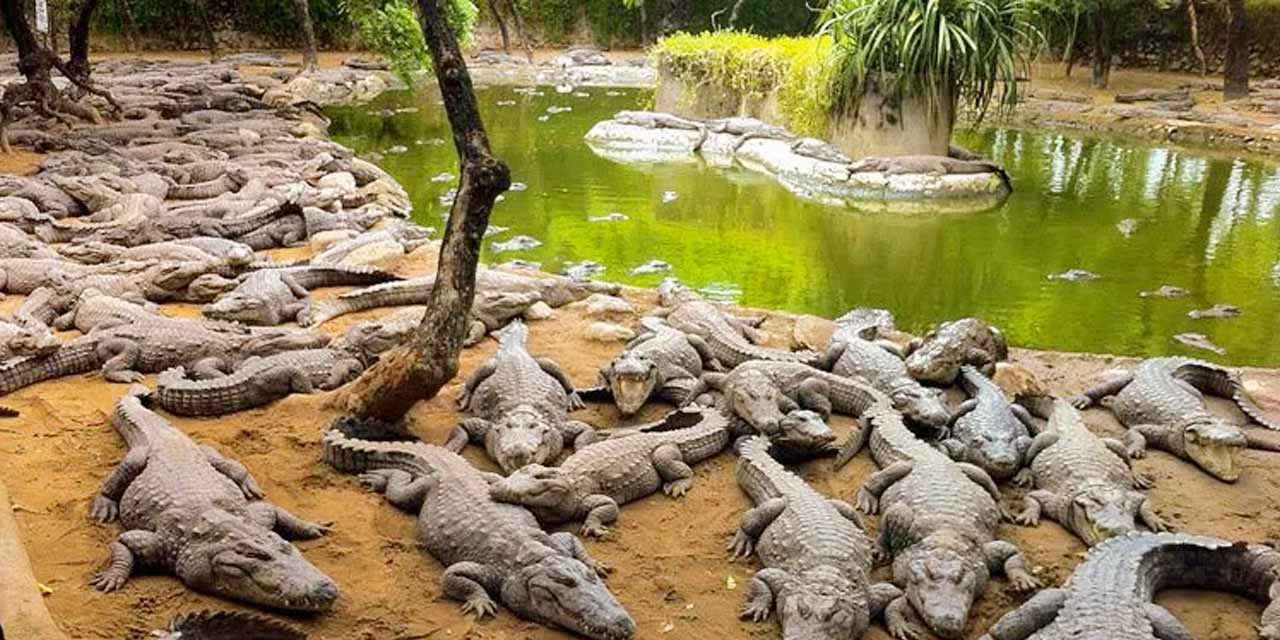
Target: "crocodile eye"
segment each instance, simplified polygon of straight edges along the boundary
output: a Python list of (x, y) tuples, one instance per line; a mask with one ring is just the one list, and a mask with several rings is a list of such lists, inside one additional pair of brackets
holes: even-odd
[(564, 575), (556, 575), (551, 579), (557, 583), (567, 587), (576, 587), (578, 583), (577, 579), (572, 576)]

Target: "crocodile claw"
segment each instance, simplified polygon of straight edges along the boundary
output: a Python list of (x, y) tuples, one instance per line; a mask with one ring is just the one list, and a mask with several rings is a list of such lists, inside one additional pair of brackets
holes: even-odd
[(369, 491), (380, 493), (385, 491), (388, 481), (385, 475), (374, 472), (363, 473), (358, 476), (358, 480), (362, 487)]
[(686, 494), (691, 487), (693, 483), (692, 479), (686, 478), (682, 478), (665, 484), (663, 490), (666, 495), (673, 498), (677, 498)]
[(997, 507), (999, 515), (1001, 521), (1008, 522), (1015, 522), (1016, 518), (1014, 514), (1003, 504), (997, 503)]
[(474, 612), (478, 620), (496, 614), (497, 610), (496, 604), (487, 595), (480, 595), (469, 599), (463, 603), (461, 608), (464, 614)]
[(926, 636), (924, 630), (917, 625), (905, 620), (899, 619), (886, 621), (890, 635), (897, 640), (925, 640)]
[(248, 476), (243, 479), (239, 486), (246, 498), (252, 500), (259, 500), (265, 497), (265, 494), (253, 478)]
[(568, 394), (568, 405), (571, 412), (585, 408), (586, 405), (579, 395), (576, 391)]
[(770, 612), (770, 607), (767, 605), (763, 605), (755, 603), (749, 603), (741, 612), (740, 617), (744, 619), (750, 619), (754, 622), (762, 622), (768, 619)]
[(1075, 409), (1082, 410), (1089, 408), (1093, 403), (1092, 399), (1086, 395), (1082, 394), (1073, 397), (1070, 399), (1070, 403)]
[(1131, 445), (1127, 448), (1126, 452), (1129, 457), (1135, 459), (1139, 459), (1145, 457), (1146, 450), (1145, 446), (1139, 445)]
[(91, 506), (90, 515), (93, 519), (101, 523), (107, 523), (115, 521), (118, 517), (118, 505), (117, 501), (102, 495), (98, 495), (94, 500)]
[(1014, 522), (1022, 526), (1031, 527), (1037, 526), (1039, 522), (1039, 515), (1028, 511), (1024, 511), (1014, 517)]
[(1028, 574), (1024, 573), (1018, 573), (1009, 577), (1010, 582), (1014, 591), (1019, 593), (1032, 591), (1040, 588), (1040, 581)]
[(878, 510), (878, 499), (865, 489), (860, 489), (856, 497), (857, 508), (864, 513), (871, 515), (876, 514)]
[(1152, 488), (1155, 484), (1154, 478), (1153, 477), (1136, 472), (1132, 472), (1132, 481), (1135, 488), (1143, 490)]
[(127, 580), (127, 576), (121, 576), (114, 572), (107, 570), (96, 575), (91, 579), (90, 584), (98, 590), (104, 592), (112, 592), (117, 590), (122, 587)]
[(592, 569), (596, 574), (602, 578), (606, 577), (614, 571), (613, 567), (607, 563), (591, 560), (586, 563), (590, 569)]
[(1257, 631), (1261, 640), (1280, 640), (1280, 624), (1271, 624), (1257, 627)]
[(731, 551), (731, 560), (745, 559), (751, 556), (754, 550), (754, 546), (750, 536), (739, 530), (735, 535), (732, 541), (727, 545), (726, 550)]
[(1023, 488), (1031, 486), (1034, 481), (1034, 475), (1030, 468), (1024, 467), (1015, 475), (1011, 481), (1012, 485), (1016, 487)]
[(608, 527), (600, 524), (588, 523), (584, 523), (580, 530), (580, 535), (587, 537), (604, 537), (609, 531)]

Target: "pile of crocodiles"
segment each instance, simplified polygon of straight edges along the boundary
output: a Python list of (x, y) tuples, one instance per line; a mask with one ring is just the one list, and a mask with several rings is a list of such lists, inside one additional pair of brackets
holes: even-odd
[[(490, 358), (467, 372), (456, 401), (464, 416), (440, 442), (426, 443), (374, 421), (339, 419), (316, 444), (316, 457), (417, 518), (422, 549), (442, 568), (441, 592), (481, 619), (501, 609), (588, 639), (623, 640), (637, 635), (637, 624), (578, 535), (610, 538), (627, 505), (661, 493), (673, 500), (699, 490), (698, 467), (719, 456), (736, 456), (737, 481), (750, 504), (727, 548), (731, 558), (760, 562), (745, 591), (742, 617), (761, 623), (775, 616), (788, 640), (846, 640), (880, 623), (897, 639), (975, 637), (970, 611), (997, 577), (1031, 597), (985, 632), (991, 640), (1188, 637), (1185, 627), (1151, 599), (1161, 587), (1227, 590), (1265, 603), (1261, 637), (1280, 640), (1280, 605), (1273, 604), (1280, 554), (1260, 545), (1171, 532), (1145, 492), (1152, 484), (1132, 462), (1154, 447), (1227, 483), (1242, 477), (1241, 451), (1278, 448), (1252, 430), (1209, 410), (1204, 394), (1226, 398), (1259, 427), (1280, 430), (1250, 397), (1237, 373), (1205, 361), (1158, 357), (1073, 398), (1053, 398), (1030, 385), (1012, 399), (991, 379), (1010, 353), (1002, 332), (974, 317), (947, 322), (912, 340), (884, 310), (857, 309), (838, 319), (828, 343), (799, 351), (769, 346), (760, 317), (741, 316), (671, 278), (658, 288), (659, 306), (636, 322), (637, 336), (600, 368), (597, 386), (577, 387), (560, 365), (530, 348), (544, 311), (596, 296), (621, 296), (618, 285), (504, 267), (480, 269), (467, 346), (495, 341)], [(130, 589), (129, 578), (144, 569), (170, 573), (192, 590), (286, 614), (332, 615), (342, 589), (288, 541), (318, 538), (344, 523), (316, 524), (270, 503), (247, 466), (188, 434), (166, 416), (222, 416), (345, 385), (414, 333), (434, 284), (432, 275), (395, 273), (431, 258), (398, 259), (430, 245), (430, 232), (408, 221), (409, 200), (389, 176), (322, 137), (325, 121), (309, 103), (267, 100), (280, 79), (243, 74), (232, 66), (120, 65), (100, 70), (125, 105), (127, 122), (46, 132), (30, 117), (10, 129), (11, 139), (49, 153), (36, 175), (0, 179), (0, 290), (9, 295), (0, 329), (0, 417), (18, 429), (34, 395), (22, 389), (63, 376), (96, 375), (122, 389), (110, 422), (125, 444), (86, 515), (121, 526), (91, 584), (106, 593)], [(1048, 589), (1003, 522), (1035, 527), (1047, 517), (1094, 548), (1065, 585)], [(306, 632), (274, 618), (207, 610), (179, 615), (158, 638), (306, 638)], [(686, 122), (648, 114), (624, 114), (631, 124), (695, 132), (702, 147), (730, 135), (737, 150), (757, 139), (786, 140), (799, 155), (848, 164), (831, 150), (746, 121)], [(866, 447), (879, 470), (840, 496), (824, 496), (799, 473), (826, 473), (826, 465), (791, 466), (833, 454), (837, 470)], [(656, 403), (670, 408), (664, 418), (625, 428), (574, 418), (587, 403), (612, 404), (625, 419)], [(1103, 402), (1128, 429), (1123, 441), (1097, 435), (1082, 410)], [(851, 416), (859, 424), (842, 443), (829, 424), (832, 414)], [(1002, 500), (1002, 482), (1031, 488), (1017, 510)], [(459, 454), (470, 444), (481, 446), (493, 464), (476, 466)], [(343, 315), (391, 308), (349, 325), (332, 322)], [(947, 163), (938, 169), (952, 174), (991, 167)], [(892, 565), (883, 583), (870, 577), (880, 563)], [(861, 514), (880, 514), (874, 535)], [(276, 249), (307, 244), (284, 260)], [(865, 170), (895, 171), (866, 160)]]

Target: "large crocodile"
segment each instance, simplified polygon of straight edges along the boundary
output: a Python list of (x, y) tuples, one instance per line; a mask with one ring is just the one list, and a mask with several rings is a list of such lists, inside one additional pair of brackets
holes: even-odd
[(117, 404), (112, 423), (128, 445), (129, 453), (106, 481), (91, 507), (91, 516), (100, 522), (120, 520), (125, 530), (111, 546), (110, 566), (94, 577), (92, 584), (102, 591), (117, 591), (140, 566), (172, 570), (189, 588), (219, 596), (282, 609), (317, 611), (330, 609), (339, 594), (335, 583), (304, 559), (284, 538), (311, 539), (325, 534), (326, 528), (299, 518), (265, 500), (255, 480), (241, 464), (195, 442), (146, 407), (147, 390), (136, 384)]
[(1192, 462), (1219, 480), (1233, 483), (1240, 475), (1239, 454), (1246, 448), (1275, 449), (1274, 445), (1252, 437), (1227, 420), (1208, 411), (1203, 398), (1204, 392), (1232, 399), (1249, 418), (1271, 429), (1280, 429), (1280, 425), (1264, 415), (1252, 401), (1235, 373), (1212, 363), (1182, 357), (1165, 357), (1145, 360), (1131, 373), (1120, 375), (1097, 386), (1074, 398), (1072, 404), (1082, 410), (1108, 396), (1114, 395), (1109, 407), (1128, 429), (1127, 440), (1129, 457), (1142, 457), (1149, 445)]
[(585, 423), (569, 419), (568, 413), (583, 406), (565, 372), (552, 360), (532, 357), (527, 350), (528, 328), (518, 319), (500, 333), (499, 348), (493, 358), (475, 370), (466, 381), (458, 403), (460, 408), (470, 414), (454, 431), (445, 447), (452, 451), (461, 451), (468, 442), (483, 443), (489, 455), (507, 473), (530, 464), (544, 464), (558, 457), (567, 441), (578, 449), (595, 439), (595, 430)]
[(900, 351), (895, 344), (879, 337), (881, 328), (875, 324), (865, 324), (859, 317), (845, 323), (839, 323), (830, 341), (823, 361), (818, 367), (844, 377), (860, 377), (891, 398), (895, 406), (914, 424), (930, 429), (940, 431), (947, 425), (951, 417), (938, 392), (925, 388), (909, 375)]
[(869, 586), (868, 575), (873, 565), (873, 550), (860, 517), (850, 504), (823, 496), (769, 455), (771, 443), (765, 438), (751, 437), (736, 444), (739, 456), (736, 471), (738, 484), (756, 506), (742, 515), (740, 527), (729, 545), (735, 559), (757, 555), (763, 567), (750, 581), (747, 604), (741, 615), (760, 622), (776, 610), (782, 626), (784, 639), (843, 640), (862, 637), (872, 619), (881, 615), (889, 604), (903, 595), (897, 587), (887, 582)]
[(869, 438), (873, 458), (882, 469), (867, 479), (856, 499), (860, 509), (870, 514), (881, 510), (879, 552), (893, 558), (894, 581), (906, 594), (889, 605), (885, 617), (895, 638), (916, 638), (920, 633), (910, 615), (912, 608), (935, 634), (948, 639), (961, 637), (974, 600), (983, 592), (992, 574), (1003, 571), (1017, 591), (1033, 590), (1039, 583), (1028, 571), (1022, 555), (1013, 544), (995, 538), (995, 529), (1004, 512), (995, 483), (981, 468), (965, 463), (956, 463), (936, 449), (913, 436), (884, 395), (873, 392), (885, 399), (863, 412), (863, 428), (842, 447), (836, 466), (846, 463)]
[(0, 363), (19, 357), (37, 357), (46, 356), (56, 351), (61, 343), (47, 330), (32, 329), (21, 324), (0, 318)]
[(651, 398), (655, 396), (678, 406), (686, 404), (704, 369), (719, 371), (723, 369), (700, 337), (675, 330), (655, 318), (643, 318), (641, 322), (644, 332), (630, 342), (620, 354), (601, 368), (599, 373), (602, 386), (597, 389), (583, 391), (584, 395), (604, 395), (611, 398), (624, 416), (634, 415)]
[(264, 405), (294, 393), (304, 394), (335, 389), (352, 380), (364, 370), (363, 362), (348, 352), (331, 349), (310, 349), (289, 351), (265, 357), (252, 357), (246, 360), (231, 374), (210, 379), (190, 380), (184, 368), (178, 367), (161, 373), (157, 382), (156, 403), (170, 413), (187, 416), (215, 416), (228, 414)]
[(684, 495), (692, 485), (693, 473), (690, 466), (716, 455), (727, 447), (731, 438), (728, 421), (713, 411), (674, 412), (655, 428), (673, 429), (611, 438), (579, 449), (555, 468), (537, 464), (527, 465), (492, 483), (491, 496), (496, 500), (524, 505), (544, 524), (553, 525), (582, 519), (581, 535), (601, 536), (608, 532), (607, 526), (617, 520), (620, 505), (661, 491), (672, 498)]
[(368, 285), (400, 280), (397, 276), (380, 270), (365, 267), (317, 266), (300, 266), (256, 271), (243, 277), (236, 288), (202, 309), (204, 315), (214, 319), (239, 321), (248, 324), (273, 326), (292, 321), (308, 306), (310, 289), (349, 285)]
[(1038, 396), (1026, 396), (1018, 400), (1049, 420), (1047, 426), (1038, 432), (1026, 456), (1036, 489), (1024, 497), (1024, 509), (1014, 518), (1018, 523), (1027, 526), (1036, 526), (1042, 513), (1062, 525), (1091, 547), (1108, 538), (1136, 531), (1138, 521), (1154, 531), (1167, 530), (1167, 526), (1154, 511), (1145, 495), (1137, 490), (1149, 487), (1149, 480), (1133, 471), (1123, 444), (1113, 439), (1102, 438), (1089, 431), (1079, 411), (1065, 401)]
[(960, 405), (956, 411), (947, 438), (941, 443), (952, 458), (959, 461), (971, 463), (981, 468), (996, 480), (1010, 479), (1023, 467), (1024, 458), (1031, 443), (1029, 432), (1033, 422), (1028, 412), (1021, 405), (1011, 405), (1005, 398), (1000, 388), (970, 364), (960, 368), (959, 384), (971, 398)]
[(1280, 553), (1260, 544), (1234, 543), (1216, 538), (1186, 534), (1142, 533), (1112, 538), (1093, 548), (1084, 562), (1078, 566), (1063, 587), (1042, 590), (1021, 606), (1000, 618), (980, 640), (1170, 640), (1194, 637), (1167, 609), (1152, 602), (1154, 596), (1163, 589), (1209, 589), (1234, 593), (1266, 604), (1258, 631), (1263, 640), (1280, 640), (1280, 602), (1275, 601), (1277, 572), (1280, 568)]
[(418, 515), (418, 534), (428, 553), (445, 566), (442, 584), (445, 595), (463, 602), (463, 611), (482, 617), (496, 613), (495, 599), (519, 616), (546, 624), (554, 624), (597, 640), (625, 640), (633, 636), (636, 625), (599, 578), (607, 569), (592, 559), (578, 539), (568, 532), (546, 534), (526, 508), (491, 500), (488, 479), (463, 458), (442, 448), (415, 442), (375, 442), (350, 438), (334, 429), (324, 439), (324, 460), (342, 472), (363, 473), (361, 480), (366, 487), (384, 493), (389, 503)]
[(745, 320), (731, 316), (716, 305), (704, 299), (696, 292), (669, 278), (660, 285), (659, 292), (662, 308), (657, 311), (658, 315), (664, 316), (668, 324), (678, 330), (701, 338), (706, 344), (710, 353), (725, 367), (734, 367), (748, 361), (764, 361), (791, 362), (816, 365), (822, 361), (822, 355), (811, 351), (792, 352), (762, 347), (755, 344), (761, 337), (758, 331)]
[(943, 323), (923, 337), (912, 341), (908, 348), (906, 363), (908, 371), (912, 377), (922, 382), (941, 385), (951, 385), (959, 375), (960, 365), (968, 364), (976, 367), (986, 375), (993, 375), (996, 362), (1008, 359), (1008, 347), (1003, 334), (996, 328), (974, 318), (967, 318)]

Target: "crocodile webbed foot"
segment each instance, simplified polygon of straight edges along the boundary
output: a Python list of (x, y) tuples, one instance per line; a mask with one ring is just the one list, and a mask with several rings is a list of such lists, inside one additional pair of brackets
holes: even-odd
[(609, 528), (599, 523), (585, 522), (580, 529), (580, 535), (587, 537), (592, 537), (601, 538), (608, 534)]
[(1023, 488), (1032, 486), (1034, 482), (1034, 475), (1030, 468), (1024, 467), (1011, 479), (1011, 484), (1016, 487)]
[(891, 636), (897, 640), (924, 640), (928, 637), (926, 631), (918, 622), (909, 602), (905, 596), (895, 600), (886, 608), (885, 615), (886, 626)]
[(464, 614), (475, 612), (477, 619), (482, 619), (489, 616), (495, 615), (497, 611), (497, 606), (492, 599), (485, 595), (477, 595), (465, 601), (461, 607)]
[(763, 604), (757, 601), (752, 601), (746, 605), (740, 615), (741, 619), (749, 619), (755, 622), (763, 622), (768, 618), (771, 612), (771, 604)]
[(570, 411), (576, 411), (585, 408), (586, 404), (581, 398), (579, 394), (575, 391), (568, 394), (568, 405)]
[(663, 488), (664, 493), (668, 496), (673, 498), (677, 498), (686, 494), (693, 484), (692, 478), (681, 478), (670, 482), (666, 483)]
[(1073, 407), (1079, 410), (1083, 410), (1088, 408), (1093, 405), (1093, 401), (1089, 396), (1082, 394), (1070, 398), (1070, 403)]
[(739, 530), (726, 548), (731, 554), (731, 560), (735, 560), (749, 558), (752, 554), (754, 550), (754, 543), (750, 536), (743, 531)]
[(91, 506), (90, 513), (91, 518), (101, 523), (107, 523), (115, 521), (118, 517), (118, 502), (104, 495), (98, 495), (94, 500)]
[(878, 512), (878, 499), (867, 490), (861, 488), (856, 497), (857, 508), (864, 513), (872, 515)]

